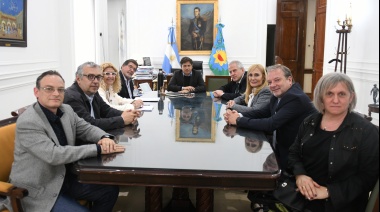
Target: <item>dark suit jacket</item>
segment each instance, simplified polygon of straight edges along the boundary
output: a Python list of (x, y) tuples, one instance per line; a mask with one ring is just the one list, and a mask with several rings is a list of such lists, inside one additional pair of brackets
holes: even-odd
[(95, 118), (91, 117), (91, 108), (90, 103), (88, 99), (82, 90), (76, 82), (74, 82), (73, 85), (66, 89), (65, 93), (64, 102), (65, 104), (69, 104), (77, 114), (77, 115), (93, 125), (94, 125), (104, 130), (106, 130), (123, 127), (125, 126), (123, 118), (121, 117), (122, 111), (115, 109), (111, 107), (106, 103), (103, 100), (98, 93), (95, 94), (92, 102)]
[[(239, 86), (237, 82), (232, 81), (227, 84), (220, 87), (219, 90), (222, 90), (224, 93), (221, 98), (224, 100), (232, 100), (237, 97), (244, 93), (245, 93), (247, 82), (247, 72), (245, 72)], [(239, 93), (234, 93), (238, 85), (239, 87)]]
[(129, 84), (131, 93), (132, 96), (129, 95), (127, 87), (125, 78), (124, 77), (122, 72), (120, 70), (119, 73), (121, 81), (121, 89), (118, 94), (120, 96), (125, 98), (132, 99), (134, 98), (133, 93), (134, 87), (132, 79)]
[(278, 105), (277, 106), (278, 97), (272, 96), (269, 104), (265, 107), (263, 109), (252, 111), (242, 113), (243, 117), (237, 122), (237, 126), (261, 131), (272, 132), (276, 129), (276, 149), (280, 152), (278, 152), (280, 159), (280, 167), (285, 169), (287, 166), (287, 162), (288, 150), (295, 140), (299, 127), (305, 118), (310, 115), (317, 112), (308, 96), (303, 91), (298, 83), (296, 83), (283, 95)]
[[(180, 71), (176, 71), (170, 81), (168, 85), (168, 89), (166, 90), (176, 92), (181, 91), (183, 86), (184, 86), (184, 79), (183, 72), (182, 70)], [(194, 93), (200, 92), (204, 92), (206, 91), (205, 86), (205, 84), (202, 76), (200, 72), (196, 70), (192, 70), (192, 75), (190, 81), (190, 86), (193, 86), (195, 89)]]

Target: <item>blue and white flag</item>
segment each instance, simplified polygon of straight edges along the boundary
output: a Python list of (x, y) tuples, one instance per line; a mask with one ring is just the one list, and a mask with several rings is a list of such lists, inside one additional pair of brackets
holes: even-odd
[(179, 59), (179, 55), (175, 37), (174, 32), (174, 28), (173, 26), (169, 28), (168, 43), (166, 49), (163, 63), (162, 67), (165, 72), (167, 73), (171, 73), (171, 69), (174, 68), (180, 68)]
[(224, 41), (222, 31), (222, 27), (223, 29), (224, 25), (220, 23), (216, 25), (218, 31), (217, 32), (216, 39), (215, 39), (211, 54), (210, 56), (209, 65), (210, 68), (214, 74), (215, 75), (229, 75), (228, 67), (227, 56), (225, 49)]

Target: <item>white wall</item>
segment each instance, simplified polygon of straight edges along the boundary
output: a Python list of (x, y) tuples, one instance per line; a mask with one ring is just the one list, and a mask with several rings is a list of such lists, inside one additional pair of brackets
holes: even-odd
[[(349, 75), (353, 81), (358, 95), (358, 102), (356, 110), (362, 113), (368, 114), (368, 105), (373, 103), (370, 91), (374, 84), (379, 85), (379, 24), (372, 24), (379, 21), (379, 14), (378, 10), (379, 6), (379, 1), (375, 0), (352, 0), (352, 9), (353, 27), (351, 33), (348, 34), (347, 43), (348, 48), (347, 65), (347, 75)], [(337, 26), (337, 12), (339, 12), (343, 5), (348, 5), (347, 0), (328, 0), (327, 10), (326, 25), (324, 64), (324, 73), (333, 72), (335, 67), (335, 63), (327, 64), (328, 61), (336, 57), (336, 50), (338, 43), (338, 35), (335, 31)], [(379, 125), (379, 115), (372, 112), (373, 122), (374, 124)]]
[[(123, 0), (108, 0), (116, 2), (106, 4), (107, 0), (84, 0), (80, 2), (71, 0), (34, 0), (28, 2), (28, 48), (8, 47), (0, 47), (0, 99), (6, 103), (1, 104), (0, 119), (10, 117), (10, 111), (34, 102), (33, 89), (36, 77), (42, 72), (51, 69), (55, 69), (61, 72), (66, 81), (66, 87), (72, 84), (77, 65), (89, 60), (99, 63), (106, 61), (119, 61), (114, 58), (115, 52), (115, 26), (107, 23), (117, 15), (109, 12), (113, 7), (126, 9), (127, 53), (128, 58), (141, 58), (148, 55), (156, 67), (161, 67), (168, 33), (168, 28), (171, 24), (171, 20), (176, 18), (176, 0)], [(241, 60), (246, 68), (253, 63), (265, 63), (266, 35), (266, 24), (275, 24), (276, 16), (276, 0), (219, 0), (219, 14), (225, 27), (223, 31), (228, 58), (228, 60)], [(367, 114), (367, 105), (373, 101), (369, 93), (373, 84), (379, 82), (379, 24), (371, 24), (380, 19), (377, 9), (380, 3), (376, 0), (352, 0), (353, 8), (352, 14), (354, 27), (348, 37), (349, 53), (347, 67), (347, 74), (352, 77), (358, 92), (359, 102), (357, 110)], [(338, 37), (334, 27), (336, 22), (335, 15), (341, 4), (346, 4), (346, 0), (329, 0), (327, 8), (325, 55), (325, 62), (335, 57)], [(195, 60), (204, 60), (205, 74), (211, 74), (208, 67), (208, 56), (190, 56)], [(333, 72), (334, 64), (324, 63), (324, 72)], [(104, 44), (104, 54), (101, 48), (101, 39), (109, 39)], [(378, 114), (372, 114), (375, 118), (374, 123), (378, 125)], [(99, 32), (103, 33), (103, 38), (99, 37)], [(99, 15), (94, 18), (94, 13)]]
[[(225, 0), (219, 0), (219, 15), (225, 27), (223, 28), (223, 32), (228, 60), (240, 60), (247, 68), (254, 63), (260, 63), (265, 64), (266, 58), (266, 31), (269, 18), (270, 24), (275, 23), (276, 11), (276, 0), (265, 1), (261, 0), (237, 0), (233, 1)], [(172, 25), (172, 20), (176, 24), (176, 0), (127, 0), (126, 3), (126, 23), (127, 45), (127, 57), (136, 59), (142, 63), (142, 57), (146, 56), (151, 58), (152, 64), (157, 68), (161, 68), (168, 35), (168, 27)], [(108, 31), (102, 34), (109, 37), (108, 43), (109, 57), (104, 60), (116, 63), (117, 59), (116, 48), (118, 44), (117, 32), (118, 28), (115, 22), (119, 21), (115, 17), (120, 10), (124, 9), (124, 5), (121, 1), (108, 0)], [(208, 66), (209, 56), (189, 55), (180, 55), (183, 56), (189, 56), (194, 60), (202, 60), (204, 68), (205, 75), (212, 74)], [(263, 16), (261, 11), (268, 11)], [(116, 9), (111, 11), (111, 7)], [(241, 18), (236, 16), (241, 14)], [(110, 11), (114, 12), (111, 16)], [(235, 23), (239, 20), (239, 24)]]
[(27, 10), (27, 48), (13, 47), (0, 47), (0, 101), (1, 99), (0, 120), (9, 117), (11, 111), (35, 102), (35, 98), (33, 94), (33, 89), (37, 76), (44, 71), (52, 69), (60, 71), (67, 82), (71, 80), (69, 70), (72, 69), (73, 61), (71, 56), (73, 52), (72, 30), (70, 26), (72, 22), (71, 4), (72, 0), (63, 1), (55, 0), (35, 0), (28, 1)]

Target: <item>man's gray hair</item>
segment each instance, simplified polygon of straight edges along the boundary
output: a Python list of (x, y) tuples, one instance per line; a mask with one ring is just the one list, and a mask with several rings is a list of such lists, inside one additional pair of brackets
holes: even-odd
[(243, 65), (240, 61), (234, 60), (235, 61), (231, 61), (229, 64), (229, 65), (233, 64), (237, 64), (236, 65), (238, 69), (243, 69), (244, 71), (244, 66)]
[(283, 71), (281, 72), (283, 72), (285, 77), (287, 78), (289, 77), (293, 77), (292, 74), (291, 70), (287, 67), (283, 65), (279, 64), (275, 64), (277, 65), (274, 65), (267, 67), (267, 73), (271, 72), (272, 71), (279, 69)]
[(344, 84), (347, 88), (351, 95), (354, 95), (352, 101), (349, 106), (348, 111), (350, 112), (356, 107), (357, 101), (357, 97), (354, 86), (352, 80), (346, 75), (341, 73), (337, 73), (333, 72), (335, 73), (331, 73), (323, 75), (319, 80), (314, 90), (314, 98), (313, 102), (315, 107), (320, 113), (324, 113), (324, 109), (323, 98), (327, 91), (333, 88), (339, 83), (340, 83)]
[(89, 62), (91, 61), (87, 62), (86, 62), (82, 64), (79, 66), (78, 67), (76, 72), (76, 76), (82, 77), (83, 75), (83, 71), (84, 67), (96, 68), (100, 70), (101, 70), (101, 69), (100, 65), (99, 65), (94, 62)]

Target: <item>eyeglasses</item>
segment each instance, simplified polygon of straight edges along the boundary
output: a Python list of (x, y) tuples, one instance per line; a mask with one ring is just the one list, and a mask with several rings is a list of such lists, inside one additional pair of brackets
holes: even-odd
[(95, 79), (95, 78), (99, 81), (100, 81), (104, 78), (103, 77), (102, 75), (96, 75), (90, 74), (88, 75), (82, 74), (82, 76), (86, 76), (90, 81), (94, 81)]
[(41, 90), (42, 88), (45, 92), (50, 94), (55, 92), (57, 90), (59, 94), (63, 94), (65, 91), (65, 89), (63, 88), (58, 88), (56, 89), (52, 87), (41, 87)]
[(118, 74), (114, 72), (105, 72), (102, 74), (109, 76), (115, 76)]
[(138, 70), (137, 69), (137, 68), (131, 65), (128, 65), (128, 67), (134, 71)]

